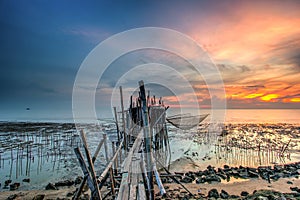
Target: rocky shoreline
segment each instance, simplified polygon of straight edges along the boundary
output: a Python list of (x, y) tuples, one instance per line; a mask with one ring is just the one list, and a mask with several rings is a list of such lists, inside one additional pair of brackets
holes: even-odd
[[(189, 193), (165, 174), (161, 173), (162, 178), (167, 194), (161, 197), (157, 189), (156, 192), (155, 199), (247, 199), (251, 200), (286, 199), (300, 199), (300, 178), (300, 162), (290, 164), (269, 166), (261, 166), (256, 168), (242, 167), (231, 167), (225, 164), (223, 168), (216, 168), (212, 166), (208, 166), (205, 170), (181, 172), (175, 172), (173, 176), (182, 183), (190, 192), (191, 190), (193, 195), (189, 194)], [(32, 191), (18, 191), (17, 187), (14, 191), (0, 192), (0, 199), (6, 199), (10, 200), (17, 199), (33, 199), (37, 200), (48, 199), (54, 199), (58, 200), (65, 199), (71, 199), (76, 191), (76, 187), (80, 184), (82, 177), (78, 177), (73, 180), (65, 180), (54, 183), (49, 183), (46, 185), (44, 190)], [(258, 184), (256, 188), (260, 188), (259, 186), (263, 183), (268, 185), (268, 189), (263, 188), (255, 190), (251, 192), (246, 190), (249, 183), (254, 184)], [(238, 188), (236, 187), (234, 194), (231, 193), (229, 187), (230, 183), (240, 184), (241, 190), (237, 195)], [(277, 182), (283, 187), (289, 187), (281, 191), (271, 186)], [(89, 194), (86, 189), (81, 198), (82, 199), (89, 199)], [(282, 179), (286, 185), (278, 182)], [(247, 180), (244, 182), (240, 182), (236, 180)]]
[[(160, 198), (157, 193), (157, 199), (196, 199), (201, 198), (242, 199), (300, 199), (300, 187), (296, 186), (293, 186), (292, 178), (299, 180), (300, 170), (300, 162), (290, 164), (269, 166), (261, 166), (256, 168), (242, 167), (244, 166), (236, 167), (230, 167), (226, 165), (222, 168), (215, 169), (215, 168), (209, 165), (205, 170), (183, 172), (175, 172), (176, 178), (182, 183), (194, 185), (194, 187), (211, 184), (218, 183), (226, 185), (226, 182), (231, 182), (231, 179), (248, 180), (262, 180), (268, 184), (270, 188), (272, 184), (280, 179), (287, 179), (286, 183), (289, 185), (290, 193), (285, 193), (269, 190), (254, 190), (251, 195), (250, 192), (243, 191), (238, 195), (232, 195), (222, 189), (218, 190), (214, 188), (210, 189), (206, 194), (201, 193), (201, 189), (194, 193), (194, 197), (178, 186), (178, 188), (171, 188), (166, 185), (167, 196)], [(164, 177), (161, 182), (165, 183), (174, 184), (174, 181), (168, 177)]]
[[(185, 173), (179, 172), (174, 172), (182, 183), (191, 183), (195, 182), (199, 184), (203, 183), (222, 182), (220, 181), (225, 180), (228, 182), (233, 178), (249, 179), (252, 178), (260, 178), (269, 182), (278, 180), (280, 178), (287, 178), (294, 177), (299, 178), (300, 172), (300, 162), (288, 164), (283, 165), (265, 166), (261, 166), (257, 168), (243, 167), (244, 166), (234, 167), (230, 167), (226, 165), (222, 168), (214, 169), (216, 168), (209, 165), (206, 170), (200, 170), (195, 172), (191, 171)], [(167, 178), (162, 178), (162, 183), (170, 183), (174, 180)]]

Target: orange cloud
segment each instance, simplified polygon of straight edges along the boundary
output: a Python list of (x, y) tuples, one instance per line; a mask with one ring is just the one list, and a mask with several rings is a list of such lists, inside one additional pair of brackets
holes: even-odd
[(250, 99), (262, 96), (264, 94), (260, 93), (253, 93), (255, 94), (250, 94), (245, 96), (244, 98), (249, 98)]
[(293, 98), (289, 100), (292, 102), (300, 102), (300, 98)]
[(266, 101), (272, 101), (270, 100), (275, 99), (279, 97), (279, 95), (277, 94), (269, 94), (264, 96), (263, 97), (262, 95), (261, 100)]

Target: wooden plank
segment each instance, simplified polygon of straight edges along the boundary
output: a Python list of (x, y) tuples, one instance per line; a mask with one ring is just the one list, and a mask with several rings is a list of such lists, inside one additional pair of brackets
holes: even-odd
[(137, 197), (137, 190), (139, 175), (139, 164), (140, 160), (138, 158), (134, 157), (132, 159), (131, 174), (130, 191), (130, 199), (131, 199), (135, 200)]
[(146, 200), (147, 198), (146, 197), (145, 188), (143, 183), (139, 183), (138, 186), (138, 199), (141, 200)]
[(143, 135), (142, 130), (138, 135), (133, 145), (124, 161), (122, 165), (122, 172), (128, 172), (129, 170), (129, 166), (130, 168), (131, 161), (133, 154), (138, 152), (142, 143), (142, 133)]
[(100, 176), (97, 181), (100, 182), (102, 182), (102, 178), (103, 180), (105, 176), (106, 176), (113, 164), (115, 159), (116, 159), (118, 155), (121, 150), (124, 140), (124, 137), (120, 145), (115, 154), (105, 169)]
[(116, 124), (117, 131), (118, 143), (120, 143), (120, 133), (118, 119), (117, 114), (116, 107), (113, 107), (114, 111), (115, 122)]
[(128, 177), (128, 172), (124, 172), (123, 174), (122, 172), (122, 179), (121, 184), (119, 190), (118, 197), (117, 195), (117, 200), (128, 199), (129, 195), (128, 197), (128, 181), (127, 183)]
[(123, 136), (124, 140), (125, 139), (124, 143), (124, 147), (127, 152), (128, 143), (127, 145), (127, 142), (126, 134), (125, 130), (126, 132), (125, 121), (124, 110), (123, 97), (122, 86), (119, 87), (120, 91), (120, 99), (121, 103), (122, 117), (123, 134)]

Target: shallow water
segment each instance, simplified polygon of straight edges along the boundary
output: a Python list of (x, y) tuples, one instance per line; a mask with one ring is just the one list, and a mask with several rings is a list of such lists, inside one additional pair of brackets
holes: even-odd
[[(208, 131), (208, 124), (204, 123), (199, 129), (184, 131), (178, 129), (168, 124), (168, 128), (171, 150), (171, 160), (173, 161), (184, 156), (191, 157), (200, 168), (205, 168), (209, 165), (217, 167), (221, 167), (225, 164), (232, 166), (242, 166), (256, 167), (262, 165), (266, 165), (281, 164), (300, 161), (300, 153), (299, 134), (300, 129), (299, 125), (285, 124), (253, 124), (249, 123), (243, 124), (218, 124), (214, 126), (218, 131)], [(78, 131), (73, 124), (51, 123), (17, 123), (13, 124), (5, 123), (0, 123), (1, 127), (0, 132), (0, 153), (1, 151), (0, 166), (1, 190), (8, 190), (3, 188), (4, 181), (10, 179), (14, 182), (21, 182), (21, 189), (42, 189), (50, 182), (55, 182), (64, 179), (74, 179), (82, 174), (81, 170), (73, 150), (75, 147), (82, 146)], [(103, 133), (98, 126), (90, 124), (86, 124), (81, 127), (85, 130), (90, 150), (94, 152), (101, 138)], [(109, 140), (108, 145), (109, 155), (112, 156), (111, 141), (117, 140), (114, 124), (109, 121), (103, 120), (100, 124), (106, 131)], [(99, 175), (105, 166), (105, 155), (102, 147), (102, 149), (95, 163), (96, 171)], [(291, 141), (283, 156), (279, 156), (280, 152), (291, 138)], [(23, 178), (30, 178), (30, 183), (22, 183)], [(220, 136), (220, 130), (226, 130), (226, 135)], [(260, 141), (260, 150), (258, 150), (258, 141)]]

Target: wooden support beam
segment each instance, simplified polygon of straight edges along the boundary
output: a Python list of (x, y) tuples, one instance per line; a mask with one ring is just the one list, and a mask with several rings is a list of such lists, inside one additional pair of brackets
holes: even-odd
[(119, 153), (121, 150), (124, 140), (124, 137), (116, 152), (112, 159), (110, 161), (105, 169), (97, 180), (98, 182), (102, 182), (102, 180), (106, 175), (109, 171), (109, 170), (112, 166), (114, 162), (114, 161), (117, 157)]
[(98, 186), (95, 172), (93, 163), (88, 149), (88, 146), (85, 135), (82, 129), (80, 132), (80, 133), (82, 140), (86, 155), (89, 166), (90, 173), (95, 187), (94, 188), (94, 192), (92, 189), (92, 197), (96, 198), (100, 200), (102, 199), (100, 193)]
[[(80, 196), (84, 186), (87, 180), (87, 176), (84, 176), (84, 177), (73, 199), (73, 200), (77, 200)], [(92, 159), (93, 163), (94, 163), (97, 157), (104, 142), (104, 139), (102, 139), (99, 143), (95, 152)]]
[[(85, 176), (87, 180), (87, 183), (92, 192), (92, 196), (101, 200), (101, 196), (97, 185), (95, 185), (93, 180), (91, 176), (87, 166), (86, 165), (83, 157), (78, 147), (74, 149), (74, 151), (78, 159), (80, 165), (84, 174), (84, 178)], [(79, 196), (76, 198), (78, 199), (80, 195), (79, 193)]]
[(123, 97), (122, 86), (120, 86), (120, 96), (121, 106), (122, 118), (123, 134), (123, 138), (125, 139), (124, 142), (124, 147), (127, 152), (127, 147), (128, 143), (127, 145), (126, 130), (125, 123), (124, 108)]
[(145, 153), (147, 172), (147, 176), (149, 180), (150, 200), (154, 199), (154, 195), (153, 176), (153, 168), (151, 158), (152, 145), (149, 123), (148, 109), (146, 99), (144, 83), (141, 79), (141, 81), (139, 81), (140, 92), (141, 94), (140, 96), (142, 104), (142, 112), (143, 126), (144, 134), (145, 150), (144, 154)]
[(118, 143), (119, 145), (120, 143), (120, 133), (118, 119), (116, 108), (117, 107), (113, 107), (114, 111), (114, 114), (117, 131)]

